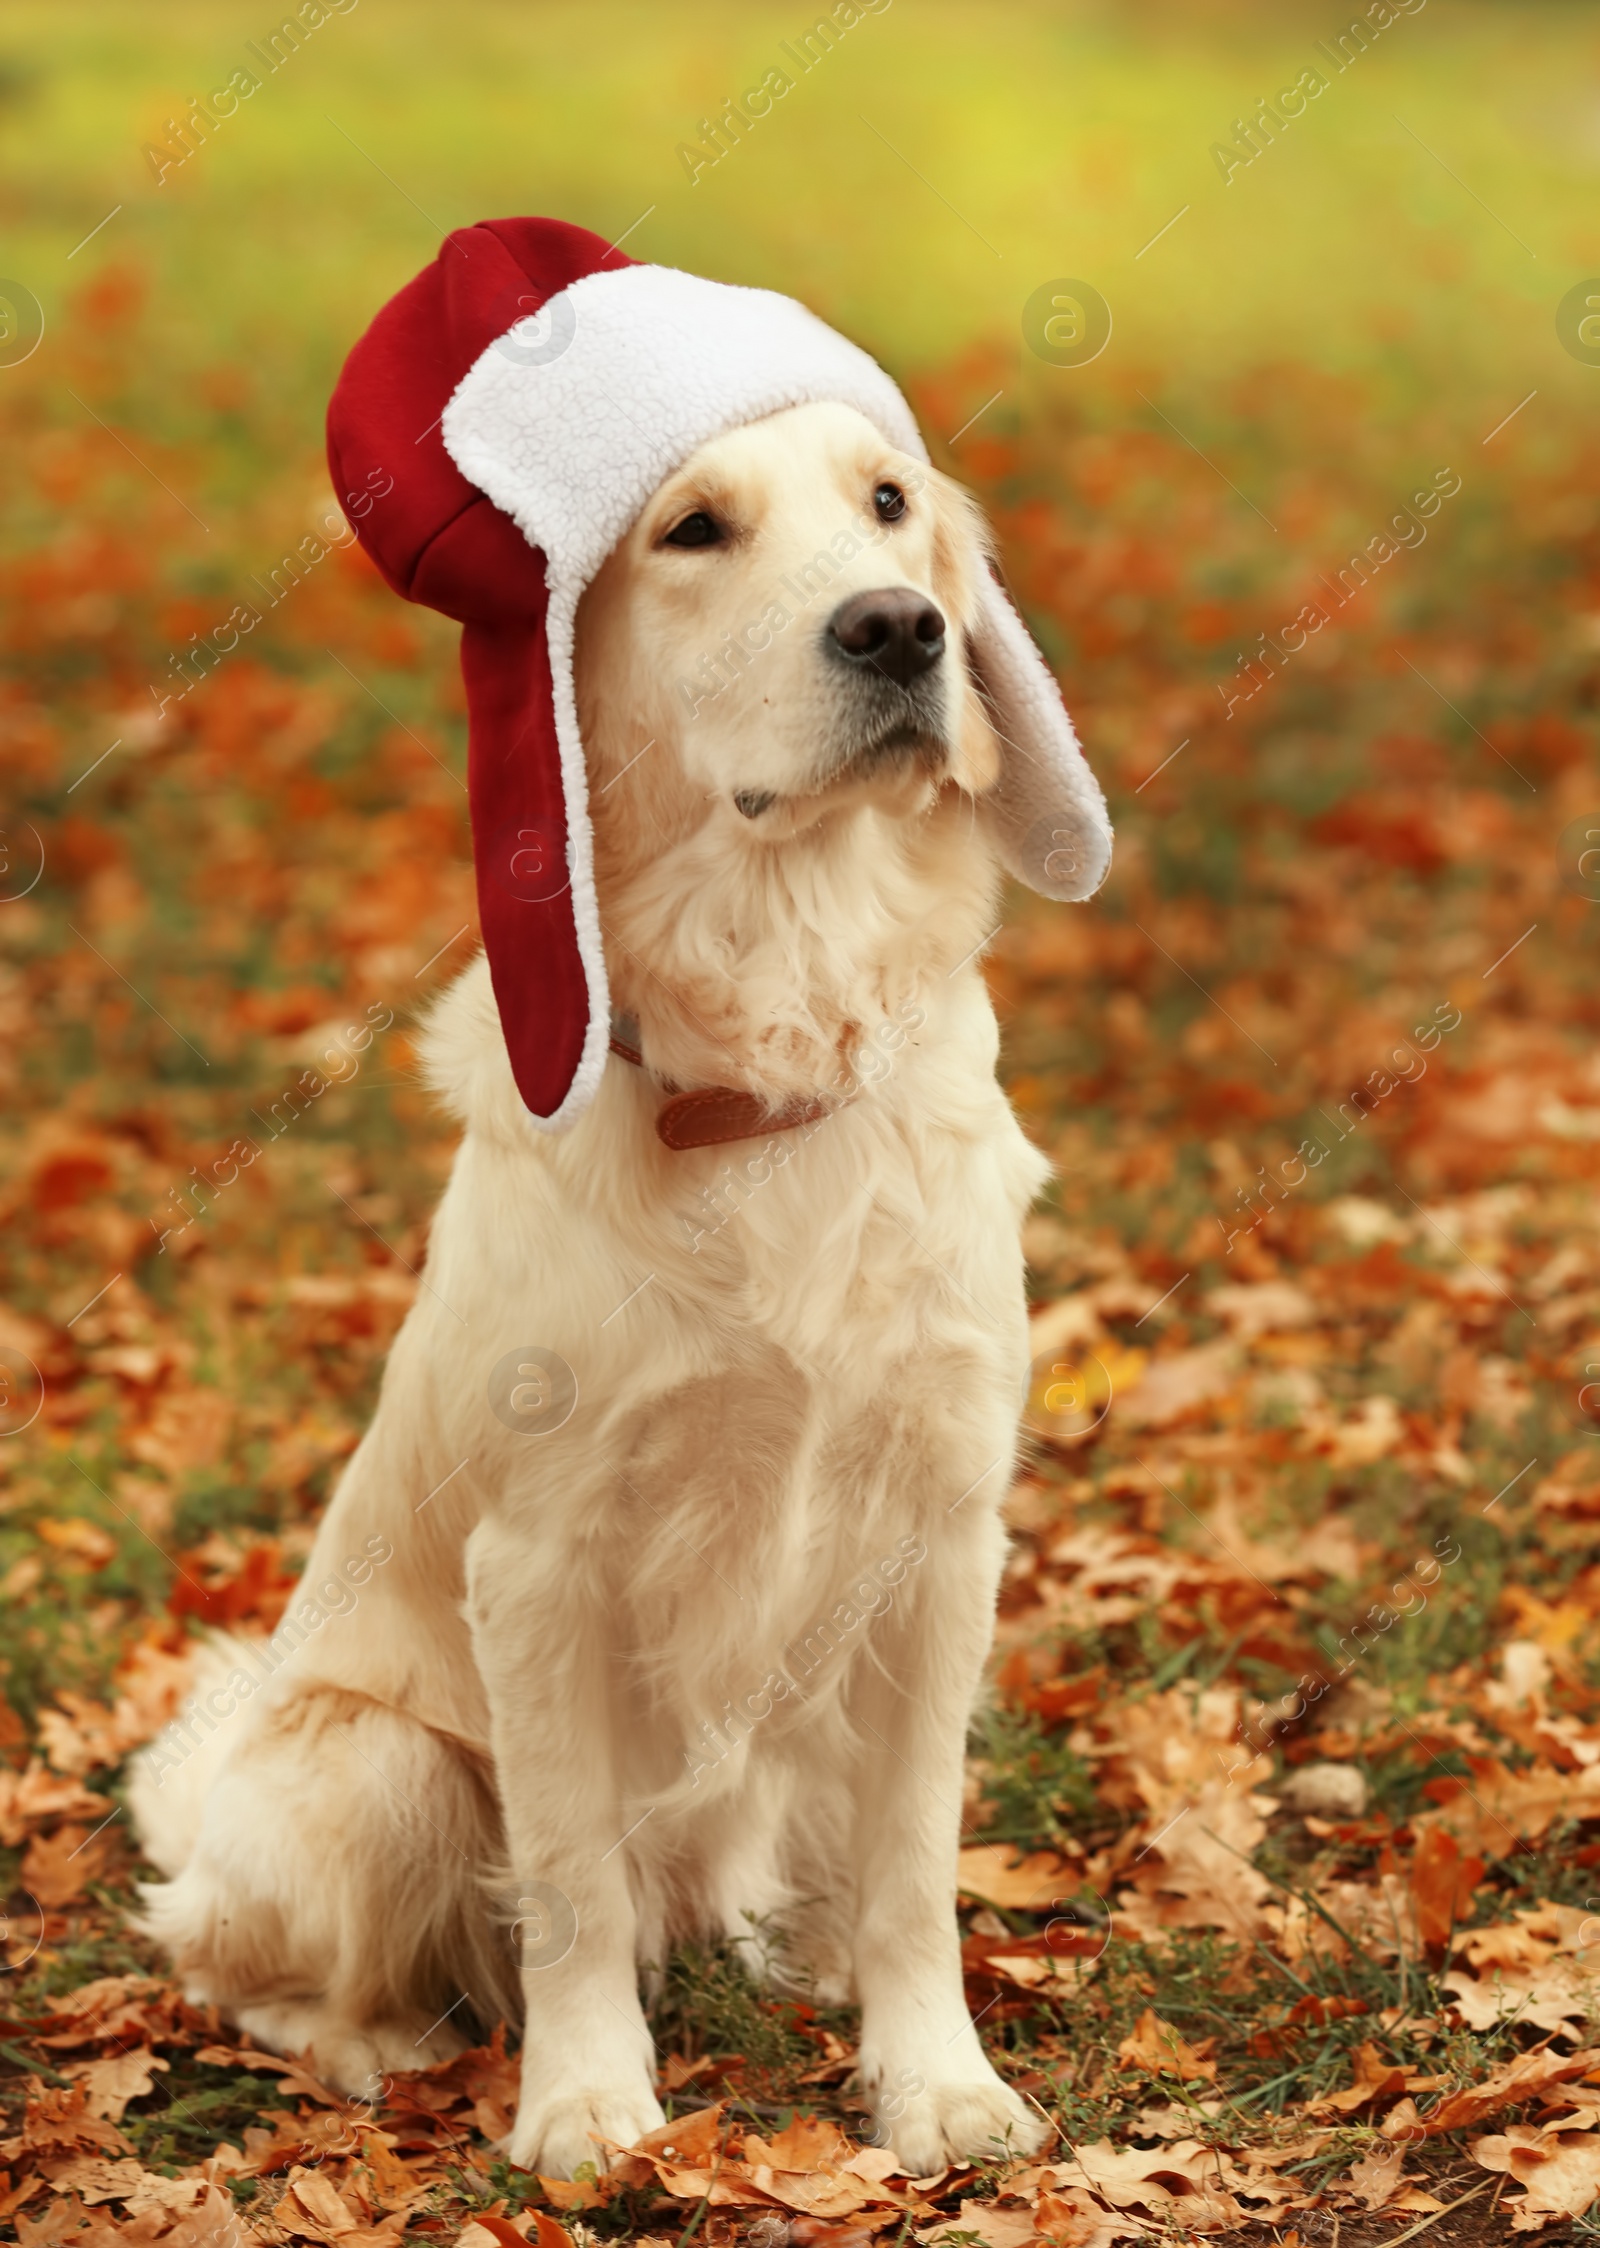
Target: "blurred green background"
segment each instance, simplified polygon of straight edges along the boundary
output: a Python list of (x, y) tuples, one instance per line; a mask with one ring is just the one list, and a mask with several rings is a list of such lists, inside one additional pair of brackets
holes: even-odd
[[(1224, 184), (1209, 150), (1258, 99), (1292, 83), (1354, 11), (1329, 4), (955, 5), (948, 0), (898, 0), (861, 18), (725, 160), (690, 183), (679, 149), (726, 99), (755, 84), (815, 17), (802, 5), (535, 5), (499, 0), (364, 0), (327, 18), (193, 158), (158, 185), (142, 149), (245, 62), (278, 20), (268, 0), (82, 4), (10, 0), (1, 30), (5, 273), (32, 288), (52, 320), (76, 277), (110, 254), (150, 272), (159, 401), (182, 424), (185, 374), (232, 352), (265, 376), (284, 445), (303, 445), (346, 347), (378, 304), (437, 248), (438, 230), (513, 211), (563, 215), (627, 243), (632, 254), (800, 294), (899, 372), (949, 363), (976, 339), (997, 339), (1013, 361), (1011, 409), (1068, 385), (1082, 406), (1151, 377), (1178, 395), (1242, 366), (1289, 359), (1366, 377), (1388, 412), (1434, 404), (1473, 441), (1531, 387), (1588, 398), (1596, 378), (1557, 348), (1552, 320), (1561, 295), (1600, 260), (1600, 13), (1588, 5), (1425, 0), (1373, 41), (1260, 159)], [(1050, 370), (1020, 349), (1020, 308), (1038, 284), (1061, 274), (1090, 280), (1114, 309), (1112, 346), (1091, 368)], [(69, 263), (68, 252), (118, 204), (118, 216)]]

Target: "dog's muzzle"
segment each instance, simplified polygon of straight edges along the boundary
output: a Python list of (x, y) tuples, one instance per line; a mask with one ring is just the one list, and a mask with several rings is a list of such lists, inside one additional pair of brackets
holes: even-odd
[[(820, 647), (825, 662), (849, 678), (836, 699), (833, 732), (846, 738), (823, 760), (807, 790), (817, 792), (849, 776), (865, 777), (890, 765), (918, 764), (936, 774), (947, 761), (945, 672), (946, 620), (937, 605), (911, 587), (898, 586), (857, 593), (840, 603), (821, 632)], [(744, 818), (755, 823), (780, 800), (775, 792), (751, 789), (736, 791), (731, 800)]]
[(852, 729), (859, 736), (834, 770), (866, 776), (888, 765), (916, 763), (935, 773), (947, 760), (945, 672), (946, 626), (943, 614), (927, 597), (905, 586), (859, 593), (842, 602), (831, 617), (822, 638), (823, 655), (851, 678)]

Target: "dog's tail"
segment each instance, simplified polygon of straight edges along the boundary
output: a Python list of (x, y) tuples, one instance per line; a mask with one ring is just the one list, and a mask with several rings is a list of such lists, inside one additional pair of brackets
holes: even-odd
[(260, 1665), (250, 1663), (251, 1642), (215, 1633), (196, 1642), (190, 1684), (179, 1712), (131, 1762), (127, 1787), (128, 1808), (145, 1856), (169, 1878), (176, 1878), (191, 1857), (198, 1841), (207, 1795), (247, 1722), (248, 1703), (231, 1683), (242, 1671), (253, 1689)]

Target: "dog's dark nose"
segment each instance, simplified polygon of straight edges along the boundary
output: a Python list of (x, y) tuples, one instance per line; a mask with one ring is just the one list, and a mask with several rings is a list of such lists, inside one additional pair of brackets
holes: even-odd
[(907, 587), (891, 587), (860, 593), (844, 601), (834, 613), (827, 628), (835, 653), (856, 667), (870, 667), (905, 687), (935, 666), (944, 652), (946, 624), (941, 611), (922, 595)]

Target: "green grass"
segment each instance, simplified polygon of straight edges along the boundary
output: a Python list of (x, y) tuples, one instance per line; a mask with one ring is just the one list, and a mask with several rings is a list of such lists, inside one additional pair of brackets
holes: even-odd
[(1020, 1713), (1002, 1704), (989, 1704), (980, 1712), (969, 1747), (984, 1771), (984, 1793), (993, 1815), (984, 1832), (985, 1840), (1012, 1842), (1025, 1849), (1053, 1844), (1094, 1812), (1095, 1800), (1091, 1771), (1059, 1731), (1052, 1734), (1035, 1715)]

